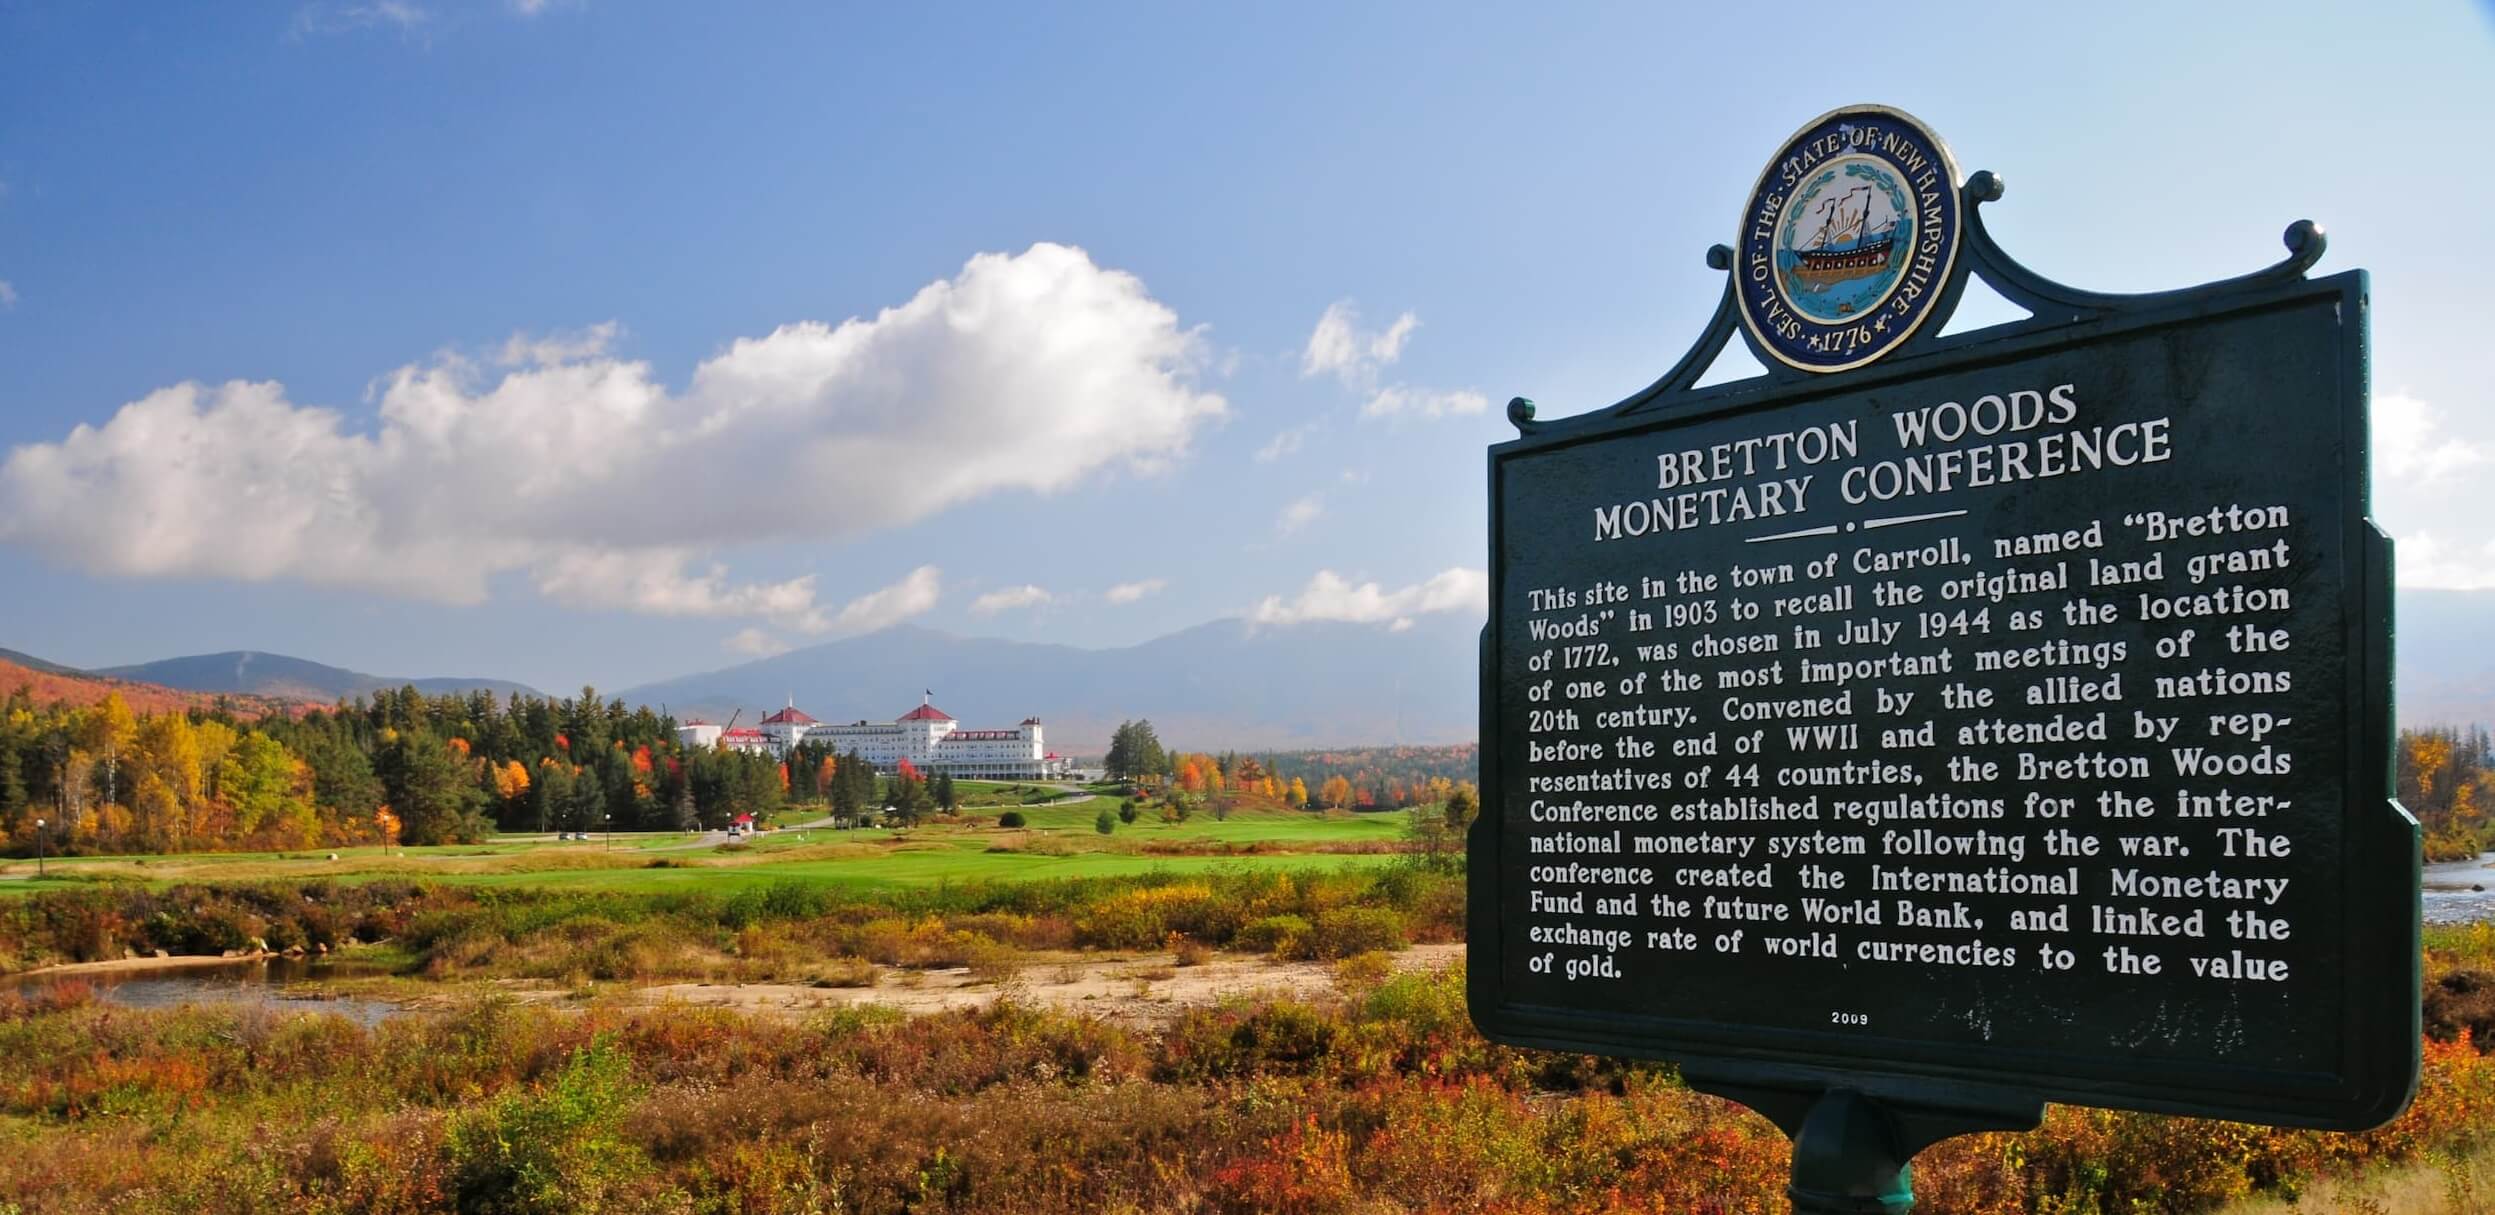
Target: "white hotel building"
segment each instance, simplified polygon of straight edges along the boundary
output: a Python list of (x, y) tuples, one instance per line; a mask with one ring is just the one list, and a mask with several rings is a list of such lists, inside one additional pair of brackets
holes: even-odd
[(693, 721), (678, 728), (679, 739), (687, 746), (718, 745), (784, 756), (801, 743), (812, 743), (842, 753), (857, 753), (881, 771), (893, 771), (904, 760), (928, 776), (941, 772), (962, 778), (1019, 780), (1064, 778), (1070, 771), (1070, 762), (1046, 749), (1040, 720), (1034, 716), (1009, 729), (962, 729), (954, 718), (926, 702), (890, 723), (824, 724), (795, 708), (792, 702), (764, 719), (758, 729), (721, 733), (718, 726)]

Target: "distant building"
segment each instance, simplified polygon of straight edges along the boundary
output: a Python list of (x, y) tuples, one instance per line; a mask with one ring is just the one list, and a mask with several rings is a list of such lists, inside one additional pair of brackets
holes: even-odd
[(784, 708), (763, 719), (760, 725), (761, 731), (772, 739), (775, 750), (783, 755), (794, 747), (807, 730), (820, 724), (817, 720), (794, 708), (792, 697)]
[(760, 729), (751, 726), (724, 730), (716, 742), (721, 749), (753, 754), (777, 755), (782, 753), (772, 737)]
[(709, 748), (718, 744), (724, 731), (722, 726), (699, 718), (695, 718), (681, 724), (675, 729), (679, 744), (688, 749)]
[(890, 723), (816, 724), (805, 730), (801, 740), (845, 752), (857, 753), (880, 770), (893, 771), (904, 760), (927, 774), (943, 773), (971, 779), (1050, 779), (1063, 776), (1067, 761), (1046, 749), (1041, 722), (1034, 716), (1009, 729), (962, 729), (954, 717), (933, 706), (931, 692), (921, 705)]
[(1033, 716), (1008, 729), (962, 729), (956, 719), (933, 706), (930, 692), (921, 705), (889, 723), (825, 724), (795, 708), (792, 700), (754, 727), (726, 730), (698, 719), (678, 727), (678, 738), (687, 746), (715, 745), (725, 749), (784, 757), (801, 743), (810, 743), (842, 753), (856, 753), (880, 770), (893, 771), (904, 761), (930, 776), (940, 772), (963, 778), (1015, 780), (1064, 779), (1071, 771), (1070, 761), (1046, 748), (1041, 720)]

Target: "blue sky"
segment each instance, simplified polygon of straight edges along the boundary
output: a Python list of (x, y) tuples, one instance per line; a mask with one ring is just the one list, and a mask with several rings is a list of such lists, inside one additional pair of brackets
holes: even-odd
[(1117, 646), (1227, 615), (1396, 621), (1479, 608), (1484, 524), (1481, 448), (1506, 436), (1498, 404), (1522, 393), (1555, 415), (1610, 403), (1676, 360), (1715, 303), (1703, 249), (1727, 238), (1758, 167), (1806, 119), (1849, 101), (1905, 107), (2011, 188), (1987, 216), (2014, 254), (2070, 283), (2110, 291), (2178, 287), (2274, 261), (2283, 225), (2310, 216), (2332, 233), (2324, 268), (2373, 271), (2381, 516), (2402, 540), (2405, 584), (2495, 588), (2495, 421), (2486, 386), (2495, 27), (2483, 5), (1965, 6), (1872, 23), (1873, 54), (1843, 73), (1793, 65), (1799, 12), (1753, 20), (1744, 8), (1441, 6), (719, 6), (412, 0), (396, 4), (0, 6), (0, 588), (0, 645), (87, 666), (230, 648), (270, 649), (389, 675), (500, 675), (555, 689), (660, 679), (903, 619), (965, 633)]

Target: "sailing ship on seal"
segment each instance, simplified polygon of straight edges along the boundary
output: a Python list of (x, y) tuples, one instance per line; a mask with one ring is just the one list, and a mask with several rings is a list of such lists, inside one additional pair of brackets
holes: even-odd
[(1815, 207), (1819, 224), (1811, 235), (1791, 250), (1793, 261), (1787, 273), (1801, 285), (1820, 291), (1836, 283), (1875, 274), (1887, 268), (1896, 252), (1897, 218), (1893, 213), (1883, 227), (1865, 232), (1872, 208), (1873, 186), (1862, 185), (1819, 201)]

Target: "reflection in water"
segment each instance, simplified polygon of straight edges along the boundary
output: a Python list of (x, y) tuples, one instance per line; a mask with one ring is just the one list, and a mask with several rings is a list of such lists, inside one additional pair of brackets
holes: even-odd
[(2489, 853), (2473, 860), (2426, 865), (2424, 874), (2423, 917), (2428, 923), (2462, 923), (2495, 919), (2495, 853)]
[(388, 973), (379, 967), (276, 957), (214, 965), (26, 975), (0, 981), (0, 991), (28, 999), (66, 983), (90, 987), (98, 1003), (129, 1008), (166, 1008), (189, 1004), (255, 1005), (281, 1012), (330, 1012), (369, 1027), (404, 1011), (387, 1001), (350, 997), (324, 998), (315, 987), (288, 987)]

